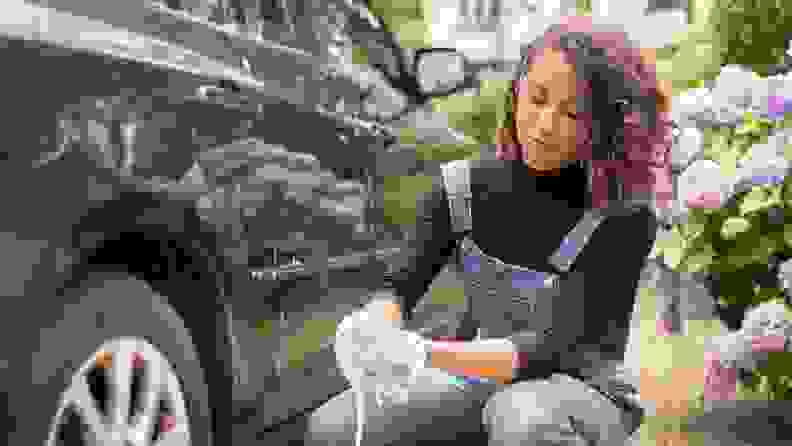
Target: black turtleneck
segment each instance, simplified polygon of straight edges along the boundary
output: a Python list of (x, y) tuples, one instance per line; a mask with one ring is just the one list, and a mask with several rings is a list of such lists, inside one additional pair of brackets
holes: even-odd
[[(582, 216), (588, 200), (586, 171), (576, 164), (553, 172), (536, 172), (517, 161), (484, 160), (473, 163), (471, 178), (473, 230), (471, 237), (484, 252), (505, 262), (548, 272), (554, 271), (547, 260)], [(573, 269), (585, 271), (587, 293), (607, 299), (607, 307), (611, 310), (604, 319), (628, 319), (633, 304), (639, 276), (656, 234), (656, 221), (649, 208), (626, 216), (611, 217), (600, 226), (573, 265)], [(447, 196), (442, 184), (442, 177), (434, 178), (432, 190), (419, 197), (415, 232), (398, 264), (393, 277), (394, 290), (407, 317), (427, 290), (434, 278), (448, 262), (458, 241), (452, 233)]]

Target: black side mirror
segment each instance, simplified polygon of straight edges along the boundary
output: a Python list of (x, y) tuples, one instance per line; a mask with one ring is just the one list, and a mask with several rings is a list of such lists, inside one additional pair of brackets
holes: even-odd
[(441, 96), (451, 94), (458, 90), (470, 81), (471, 75), (470, 64), (467, 58), (457, 50), (445, 48), (431, 48), (418, 50), (411, 70), (418, 82), (422, 94), (433, 96)]

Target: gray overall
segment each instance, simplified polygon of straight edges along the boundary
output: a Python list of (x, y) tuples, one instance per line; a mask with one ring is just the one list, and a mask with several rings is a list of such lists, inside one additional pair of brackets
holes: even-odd
[[(615, 329), (616, 335), (585, 341), (585, 306), (569, 301), (582, 295), (582, 275), (570, 270), (572, 264), (602, 221), (614, 212), (630, 212), (629, 206), (613, 209), (588, 211), (563, 241), (550, 260), (558, 273), (547, 273), (508, 264), (483, 252), (469, 235), (472, 228), (470, 166), (468, 161), (456, 161), (443, 165), (444, 184), (448, 195), (453, 229), (461, 238), (455, 264), (464, 278), (468, 307), (457, 335), (463, 338), (510, 338), (519, 346), (541, 341), (558, 343), (560, 352), (549, 357), (528, 359), (551, 361), (565, 371), (547, 378), (521, 379), (510, 385), (487, 383), (470, 385), (464, 389), (435, 380), (425, 384), (418, 383), (407, 404), (381, 408), (379, 413), (366, 415), (367, 432), (362, 443), (369, 445), (433, 443), (469, 438), (483, 426), (489, 445), (592, 444), (600, 445), (623, 444), (640, 423), (642, 411), (628, 398), (635, 390), (618, 378), (627, 334)], [(307, 438), (311, 444), (352, 444), (354, 428), (352, 393), (346, 392), (317, 410), (310, 421)]]

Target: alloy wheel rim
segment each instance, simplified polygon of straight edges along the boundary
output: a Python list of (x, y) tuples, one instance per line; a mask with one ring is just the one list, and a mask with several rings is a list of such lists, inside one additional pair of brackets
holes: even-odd
[(56, 413), (51, 423), (46, 446), (190, 446), (189, 423), (181, 383), (172, 366), (158, 349), (142, 338), (116, 338), (103, 344), (78, 370), (61, 396)]

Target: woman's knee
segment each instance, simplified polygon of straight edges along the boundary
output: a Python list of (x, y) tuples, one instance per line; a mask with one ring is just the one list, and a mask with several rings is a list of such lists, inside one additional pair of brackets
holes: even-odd
[(491, 397), (484, 407), (482, 414), (482, 421), (491, 433), (498, 432), (504, 434), (512, 432), (525, 432), (541, 425), (545, 425), (554, 421), (558, 411), (553, 409), (553, 401), (548, 399), (544, 388), (548, 384), (544, 381), (533, 381), (520, 384), (519, 388), (514, 386), (497, 393)]
[(486, 404), (483, 413), (483, 422), (494, 444), (526, 444), (526, 440), (553, 438), (579, 438), (616, 439), (626, 435), (626, 431), (620, 421), (620, 411), (592, 389), (584, 383), (570, 378), (554, 376), (550, 379), (518, 383), (495, 394)]
[(305, 435), (306, 444), (347, 445), (353, 445), (356, 421), (354, 417), (354, 395), (350, 390), (335, 397), (314, 411), (309, 417)]
[[(490, 393), (483, 392), (462, 391), (443, 384), (434, 386), (421, 386), (411, 391), (405, 403), (392, 405), (387, 403), (382, 407), (377, 407), (373, 394), (366, 394), (363, 434), (364, 442), (371, 445), (392, 443), (398, 440), (408, 444), (434, 436), (447, 434), (451, 440), (460, 432), (481, 432), (481, 426), (478, 422), (482, 403)], [(355, 394), (351, 391), (347, 391), (331, 400), (313, 413), (308, 422), (306, 440), (308, 444), (353, 445), (357, 424), (355, 407), (356, 401)]]

